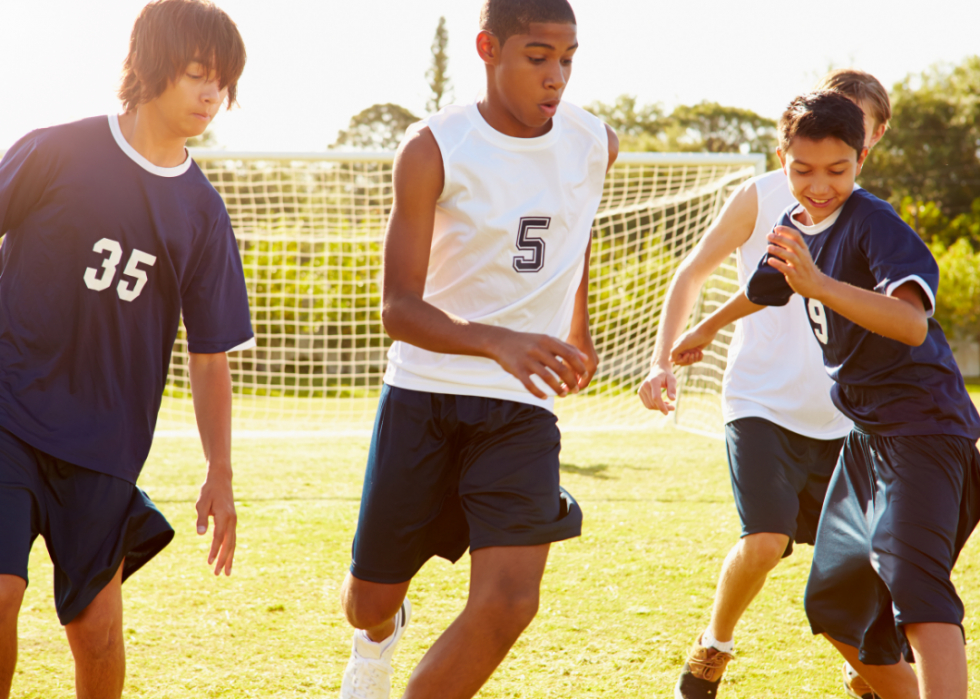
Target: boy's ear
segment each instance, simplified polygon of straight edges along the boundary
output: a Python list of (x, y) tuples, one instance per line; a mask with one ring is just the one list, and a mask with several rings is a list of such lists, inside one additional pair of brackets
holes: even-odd
[(869, 153), (869, 148), (864, 148), (859, 155), (857, 165), (857, 172), (860, 173), (864, 163)]
[(877, 125), (872, 135), (869, 148), (874, 147), (883, 137), (886, 131), (888, 126), (888, 122)]
[(484, 30), (479, 32), (476, 42), (477, 51), (481, 59), (488, 65), (496, 65), (499, 60), (501, 51), (501, 47), (498, 39), (488, 31)]
[(780, 148), (777, 148), (776, 153), (780, 161), (784, 173), (789, 174), (786, 171), (786, 156)]

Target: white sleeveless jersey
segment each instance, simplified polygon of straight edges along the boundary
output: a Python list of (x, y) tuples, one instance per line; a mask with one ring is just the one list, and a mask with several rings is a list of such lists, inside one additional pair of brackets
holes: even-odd
[[(414, 126), (411, 132), (428, 126), (441, 150), (446, 183), (437, 204), (424, 301), (469, 321), (566, 339), (570, 331), (576, 292), (580, 284), (593, 221), (601, 199), (608, 160), (608, 137), (603, 122), (582, 109), (562, 101), (546, 135), (529, 139), (509, 137), (495, 130), (484, 120), (476, 105), (450, 106)], [(428, 392), (506, 399), (553, 409), (554, 396), (541, 400), (529, 393), (522, 383), (491, 359), (431, 352), (400, 341), (391, 346), (385, 382), (395, 387)], [(542, 381), (537, 384), (551, 394)]]
[[(834, 439), (845, 436), (853, 424), (837, 410), (830, 398), (832, 382), (824, 366), (822, 352), (809, 325), (803, 299), (795, 294), (786, 306), (768, 308), (738, 321), (728, 356), (728, 362), (723, 381), (723, 414), (726, 423), (748, 417), (764, 418), (793, 432), (815, 439)], [(754, 178), (758, 203), (758, 215), (752, 235), (736, 252), (739, 281), (743, 288), (766, 252), (768, 235), (787, 208), (797, 203), (790, 192), (785, 174), (780, 170)]]

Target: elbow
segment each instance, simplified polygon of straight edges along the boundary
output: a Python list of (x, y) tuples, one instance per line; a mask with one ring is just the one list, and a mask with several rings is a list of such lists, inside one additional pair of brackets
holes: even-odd
[(395, 301), (384, 301), (382, 308), (381, 319), (383, 328), (390, 338), (395, 341), (404, 340), (401, 321), (405, 315), (400, 311), (399, 304)]
[(921, 325), (917, 325), (913, 330), (908, 344), (913, 347), (918, 347), (925, 343), (928, 333), (928, 321), (924, 321)]

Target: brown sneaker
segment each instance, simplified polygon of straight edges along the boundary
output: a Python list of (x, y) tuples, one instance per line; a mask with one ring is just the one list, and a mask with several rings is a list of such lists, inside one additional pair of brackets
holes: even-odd
[(675, 689), (675, 699), (713, 699), (717, 696), (718, 688), (728, 662), (732, 660), (734, 655), (712, 648), (707, 648), (701, 645), (700, 635), (691, 650), (688, 658), (684, 665), (679, 679)]
[(845, 690), (848, 696), (854, 699), (880, 699), (880, 695), (876, 694), (870, 685), (859, 674), (852, 670), (846, 661), (842, 667), (843, 673), (843, 681)]

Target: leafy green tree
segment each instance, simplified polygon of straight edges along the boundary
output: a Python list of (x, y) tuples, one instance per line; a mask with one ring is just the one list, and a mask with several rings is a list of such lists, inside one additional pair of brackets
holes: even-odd
[(352, 118), (348, 129), (340, 132), (333, 148), (348, 148), (370, 150), (389, 150), (397, 148), (403, 138), (408, 127), (420, 119), (400, 105), (388, 103), (386, 104), (376, 104), (364, 110)]
[(447, 52), (448, 40), (448, 34), (445, 17), (440, 17), (431, 48), (433, 58), (431, 66), (427, 72), (426, 77), (432, 95), (427, 103), (426, 108), (429, 113), (438, 112), (452, 97), (452, 88), (448, 74), (448, 56)]
[(618, 97), (612, 105), (596, 101), (584, 107), (589, 111), (601, 119), (617, 132), (621, 140), (621, 149), (625, 151), (661, 151), (666, 150), (665, 134), (671, 123), (666, 119), (662, 105), (654, 104), (639, 106), (635, 96), (625, 94)]
[(936, 300), (935, 316), (949, 338), (955, 340), (974, 338), (980, 339), (980, 252), (976, 252), (966, 238), (962, 238), (948, 246), (937, 240), (931, 245), (931, 249), (938, 262), (940, 270), (940, 285)]
[(936, 66), (918, 75), (910, 75), (893, 87), (890, 95), (893, 109), (891, 127), (885, 138), (872, 152), (862, 174), (862, 185), (899, 208), (905, 197), (915, 201), (933, 202), (950, 220), (969, 213), (980, 190), (980, 56), (973, 56), (957, 66)]
[[(774, 159), (777, 142), (776, 122), (747, 109), (724, 106), (714, 102), (705, 101), (693, 106), (679, 105), (672, 113), (670, 118), (682, 131), (684, 135), (677, 142), (688, 147), (683, 149), (722, 153), (729, 152), (746, 152), (765, 153)], [(776, 162), (771, 162), (770, 166), (774, 167)]]

